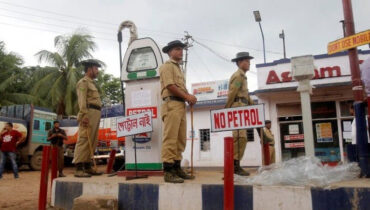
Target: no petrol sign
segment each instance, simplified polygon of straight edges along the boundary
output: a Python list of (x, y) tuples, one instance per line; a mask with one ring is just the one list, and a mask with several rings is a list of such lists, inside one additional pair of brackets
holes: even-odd
[(213, 132), (226, 131), (244, 129), (256, 128), (265, 126), (264, 111), (264, 104), (258, 104), (256, 105), (247, 106), (232, 108), (215, 110), (211, 110), (211, 131)]
[(152, 132), (153, 130), (152, 118), (152, 114), (149, 110), (149, 112), (144, 112), (137, 114), (124, 117), (117, 118), (117, 137), (128, 136), (129, 136), (141, 133)]

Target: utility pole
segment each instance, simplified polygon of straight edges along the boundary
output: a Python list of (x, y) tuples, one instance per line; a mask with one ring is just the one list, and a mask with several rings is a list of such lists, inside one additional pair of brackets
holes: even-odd
[(193, 46), (194, 39), (193, 38), (187, 31), (184, 31), (185, 34), (183, 39), (182, 39), (186, 45), (184, 49), (185, 49), (185, 58), (183, 62), (183, 70), (185, 77), (186, 80), (187, 65), (188, 61), (188, 49)]
[(284, 59), (286, 59), (286, 55), (285, 40), (285, 34), (283, 29), (281, 34), (279, 34), (279, 39), (280, 37), (283, 41), (283, 47)]
[[(353, 48), (348, 50), (348, 54), (352, 78), (352, 88), (355, 100), (354, 105), (356, 125), (356, 145), (358, 149), (359, 153), (359, 163), (361, 170), (361, 176), (370, 177), (370, 167), (369, 163), (370, 155), (367, 146), (367, 132), (365, 116), (365, 109), (363, 101), (363, 85), (361, 79), (358, 56), (357, 48)], [(352, 9), (351, 0), (342, 0), (344, 14), (345, 36), (350, 36), (355, 34), (355, 29)]]

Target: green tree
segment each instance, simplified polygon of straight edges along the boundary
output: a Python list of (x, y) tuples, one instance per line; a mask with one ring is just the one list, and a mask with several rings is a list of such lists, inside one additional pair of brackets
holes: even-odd
[(17, 55), (13, 53), (7, 53), (5, 47), (5, 43), (0, 40), (0, 106), (5, 106), (15, 104), (22, 104), (31, 103), (34, 98), (21, 89), (23, 82), (21, 75), (23, 73), (20, 67), (23, 62), (21, 58)]
[(35, 80), (37, 80), (32, 89), (32, 94), (36, 96), (41, 101), (48, 101), (58, 115), (74, 115), (78, 113), (78, 108), (76, 90), (76, 84), (79, 79), (83, 77), (83, 69), (80, 64), (81, 61), (92, 57), (91, 53), (97, 48), (92, 36), (83, 32), (78, 32), (67, 36), (57, 36), (54, 41), (54, 45), (58, 52), (52, 52), (45, 50), (40, 51), (36, 55), (41, 63), (43, 61), (47, 62), (57, 68), (53, 69), (42, 69), (37, 73), (40, 75), (35, 75)]
[(101, 70), (97, 79), (97, 84), (100, 89), (101, 94), (104, 105), (107, 103), (112, 104), (110, 105), (118, 104), (122, 102), (122, 94), (120, 85), (121, 83), (119, 78), (117, 78), (110, 74), (106, 74), (103, 69)]

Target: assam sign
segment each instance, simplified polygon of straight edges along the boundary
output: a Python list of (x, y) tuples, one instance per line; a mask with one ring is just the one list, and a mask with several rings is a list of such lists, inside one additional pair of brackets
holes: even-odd
[(264, 107), (263, 103), (255, 105), (239, 107), (223, 109), (215, 110), (211, 110), (211, 131), (213, 132), (228, 131), (233, 130), (246, 129), (263, 127), (265, 126)]
[(366, 30), (368, 31), (361, 32), (350, 36), (348, 36), (329, 43), (327, 49), (328, 47), (328, 55), (343, 51), (360, 46), (367, 44), (370, 44), (370, 30)]
[(152, 114), (150, 111), (148, 112), (144, 112), (134, 115), (132, 115), (124, 117), (117, 118), (117, 137), (129, 136), (142, 133), (151, 132), (153, 131)]

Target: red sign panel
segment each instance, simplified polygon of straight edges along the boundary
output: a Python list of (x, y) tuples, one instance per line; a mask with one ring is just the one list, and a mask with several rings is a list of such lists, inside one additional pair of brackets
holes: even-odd
[(293, 143), (287, 143), (283, 144), (285, 145), (285, 148), (304, 148), (304, 142), (295, 142)]
[(287, 141), (302, 140), (304, 140), (304, 134), (296, 134), (294, 135), (284, 135), (284, 140)]
[(127, 115), (128, 116), (138, 114), (144, 112), (151, 111), (152, 113), (152, 118), (157, 118), (157, 107), (142, 107), (138, 108), (128, 108), (126, 113)]

